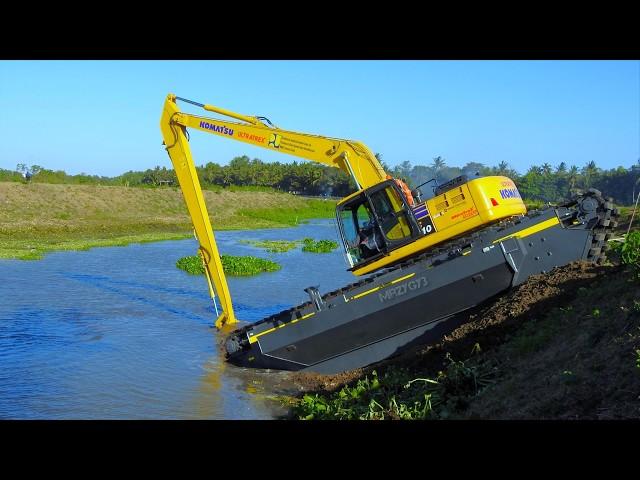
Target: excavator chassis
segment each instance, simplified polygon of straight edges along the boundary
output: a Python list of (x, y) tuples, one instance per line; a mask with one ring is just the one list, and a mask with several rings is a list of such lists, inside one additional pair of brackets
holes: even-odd
[(604, 259), (604, 250), (617, 213), (609, 199), (605, 200), (597, 190), (592, 190), (563, 205), (544, 209), (481, 230), (335, 291), (321, 296), (313, 286), (305, 290), (310, 294), (310, 301), (234, 331), (227, 338), (225, 344), (228, 362), (243, 367), (327, 373), (335, 373), (365, 366), (395, 355), (414, 345), (436, 342), (463, 322), (466, 317), (460, 313), (522, 283), (531, 275), (543, 273), (576, 260), (584, 260), (601, 263)]

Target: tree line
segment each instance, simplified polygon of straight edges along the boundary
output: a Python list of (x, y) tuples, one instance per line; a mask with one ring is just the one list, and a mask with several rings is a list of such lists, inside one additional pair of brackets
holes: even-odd
[[(395, 167), (388, 170), (393, 176), (407, 179), (409, 185), (413, 188), (431, 179), (435, 179), (438, 184), (463, 174), (472, 179), (478, 176), (501, 175), (511, 178), (516, 184), (523, 198), (532, 201), (540, 201), (559, 202), (568, 199), (574, 194), (591, 188), (595, 188), (614, 198), (615, 203), (626, 205), (632, 204), (640, 191), (640, 159), (629, 168), (620, 167), (609, 169), (600, 169), (593, 160), (580, 167), (562, 162), (554, 167), (548, 163), (533, 165), (523, 174), (515, 171), (505, 160), (492, 167), (476, 162), (470, 162), (462, 167), (447, 166), (444, 158), (438, 156), (428, 165), (412, 165), (406, 161)], [(425, 187), (421, 190), (426, 193)]]
[[(461, 167), (447, 165), (446, 160), (438, 155), (428, 165), (413, 165), (407, 160), (393, 167), (386, 164), (379, 153), (375, 155), (391, 176), (404, 179), (412, 189), (434, 178), (429, 184), (422, 188), (425, 198), (431, 196), (431, 187), (461, 175), (467, 175), (469, 179), (490, 175), (504, 175), (514, 180), (524, 200), (557, 202), (570, 198), (572, 194), (594, 187), (614, 198), (616, 204), (631, 205), (640, 191), (640, 160), (629, 168), (600, 169), (593, 160), (580, 167), (563, 162), (556, 166), (546, 163), (531, 166), (523, 175), (503, 161), (496, 166), (489, 166), (476, 162), (470, 162)], [(266, 163), (260, 160), (243, 156), (232, 159), (227, 166), (212, 162), (196, 167), (202, 187), (208, 189), (235, 187), (267, 188), (306, 195), (343, 197), (355, 191), (355, 183), (341, 170), (309, 162), (298, 162), (286, 163), (274, 162)], [(142, 171), (130, 171), (114, 177), (99, 176), (86, 174), (70, 175), (60, 170), (54, 171), (35, 165), (28, 167), (24, 164), (18, 164), (15, 171), (0, 169), (0, 181), (26, 181), (25, 174), (30, 173), (30, 181), (48, 183), (114, 185), (137, 187), (157, 187), (165, 185), (178, 185), (174, 169), (159, 166)]]

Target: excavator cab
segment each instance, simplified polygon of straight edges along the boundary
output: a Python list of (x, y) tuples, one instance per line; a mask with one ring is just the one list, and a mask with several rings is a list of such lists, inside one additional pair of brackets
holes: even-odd
[(380, 258), (392, 250), (410, 242), (423, 235), (409, 206), (409, 202), (395, 180), (389, 180), (351, 195), (338, 204), (336, 212), (340, 233), (348, 261), (352, 270)]

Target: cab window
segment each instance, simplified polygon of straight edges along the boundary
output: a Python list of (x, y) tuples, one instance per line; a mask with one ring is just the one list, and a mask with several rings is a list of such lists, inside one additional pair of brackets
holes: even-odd
[(349, 261), (352, 267), (357, 264), (382, 252), (384, 244), (370, 207), (365, 198), (362, 198), (345, 206), (340, 212), (339, 219), (344, 242)]
[(412, 233), (409, 220), (405, 210), (404, 203), (395, 189), (390, 186), (371, 194), (371, 200), (376, 213), (381, 223), (382, 230), (388, 239), (395, 242), (404, 240), (411, 237)]

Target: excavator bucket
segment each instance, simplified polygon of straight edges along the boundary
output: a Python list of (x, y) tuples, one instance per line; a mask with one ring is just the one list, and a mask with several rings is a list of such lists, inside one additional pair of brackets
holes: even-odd
[(524, 282), (530, 275), (544, 273), (579, 259), (601, 263), (605, 258), (606, 240), (610, 237), (617, 213), (611, 202), (604, 199), (598, 190), (592, 190), (563, 205), (549, 208), (502, 222), (457, 239), (440, 247), (322, 296), (313, 288), (308, 289), (310, 301), (234, 331), (226, 338), (225, 347), (228, 362), (242, 367), (335, 373), (365, 366), (395, 355), (414, 345), (435, 342), (457, 327), (466, 317), (460, 313)]

